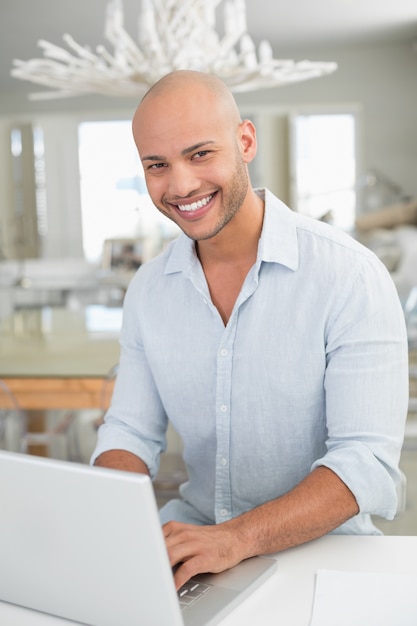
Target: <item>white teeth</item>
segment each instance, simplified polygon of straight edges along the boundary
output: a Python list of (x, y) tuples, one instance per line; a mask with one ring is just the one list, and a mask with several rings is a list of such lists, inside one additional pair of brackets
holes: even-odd
[(213, 195), (211, 195), (198, 201), (190, 204), (184, 205), (177, 205), (180, 210), (190, 212), (194, 211), (203, 207), (212, 199)]

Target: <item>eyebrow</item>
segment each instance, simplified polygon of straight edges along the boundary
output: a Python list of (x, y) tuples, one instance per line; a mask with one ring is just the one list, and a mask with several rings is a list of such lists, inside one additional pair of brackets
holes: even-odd
[[(216, 143), (212, 140), (206, 140), (208, 141), (203, 141), (186, 148), (181, 151), (181, 155), (184, 156), (198, 149), (211, 144)], [(159, 161), (157, 162), (163, 161), (163, 162), (167, 160), (165, 156), (159, 155), (147, 155), (142, 157), (142, 161)]]

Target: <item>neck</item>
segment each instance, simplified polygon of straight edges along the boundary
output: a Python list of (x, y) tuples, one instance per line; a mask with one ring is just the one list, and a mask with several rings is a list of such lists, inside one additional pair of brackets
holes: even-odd
[(252, 189), (244, 203), (239, 211), (227, 225), (216, 236), (209, 239), (196, 242), (196, 250), (202, 265), (213, 263), (238, 263), (244, 260), (250, 259), (254, 261), (256, 259), (258, 244), (262, 229), (264, 210), (264, 202)]

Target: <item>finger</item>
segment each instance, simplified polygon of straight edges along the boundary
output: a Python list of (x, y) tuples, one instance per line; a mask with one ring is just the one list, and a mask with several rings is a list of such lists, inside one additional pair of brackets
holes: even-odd
[[(165, 541), (168, 550), (183, 546), (196, 546), (204, 542), (203, 536), (201, 529), (201, 527), (192, 525), (175, 523), (170, 523), (169, 525), (165, 525), (163, 529)], [(185, 552), (183, 556), (187, 556)]]
[(205, 549), (198, 537), (186, 540), (185, 538), (175, 540), (171, 537), (166, 540), (166, 546), (171, 566), (174, 567), (187, 561), (204, 553)]
[(171, 521), (166, 523), (162, 526), (163, 533), (166, 540), (169, 537), (176, 536), (187, 531), (187, 530), (191, 530), (196, 528), (200, 528), (200, 527), (189, 524), (178, 522)]
[(181, 587), (197, 574), (206, 573), (206, 568), (199, 565), (199, 557), (195, 557), (179, 564), (175, 569), (174, 576), (174, 580), (177, 591)]

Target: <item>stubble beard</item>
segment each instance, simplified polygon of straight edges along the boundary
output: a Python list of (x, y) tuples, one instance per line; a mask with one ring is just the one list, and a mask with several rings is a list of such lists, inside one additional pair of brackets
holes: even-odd
[(235, 169), (233, 177), (226, 187), (223, 188), (223, 200), (222, 211), (216, 224), (209, 231), (195, 235), (188, 233), (186, 225), (180, 225), (174, 217), (167, 211), (163, 207), (156, 205), (157, 209), (177, 225), (189, 237), (195, 241), (203, 241), (216, 236), (234, 217), (239, 211), (245, 199), (249, 184), (246, 166), (237, 147), (236, 152)]

